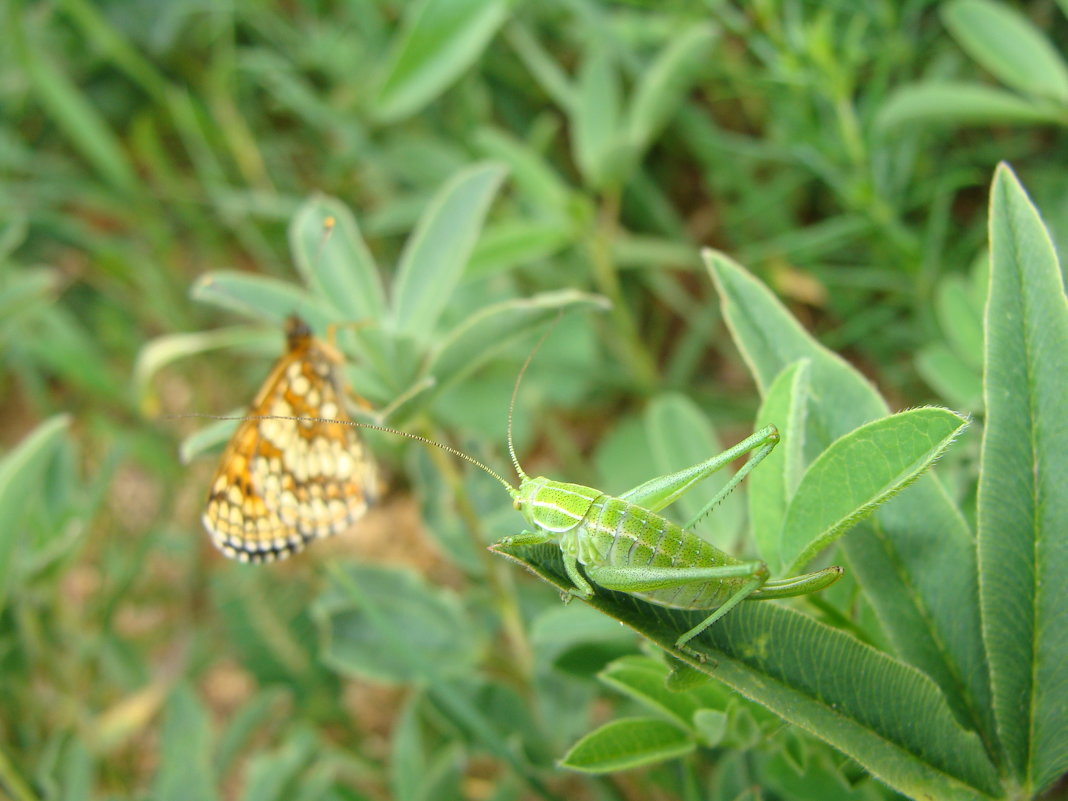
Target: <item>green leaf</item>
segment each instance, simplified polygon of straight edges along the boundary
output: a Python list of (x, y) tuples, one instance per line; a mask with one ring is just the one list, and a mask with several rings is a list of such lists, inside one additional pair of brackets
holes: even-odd
[(153, 782), (152, 798), (161, 801), (184, 801), (191, 798), (203, 799), (207, 801), (218, 798), (216, 777), (212, 770), (211, 757), (212, 743), (207, 713), (193, 691), (183, 683), (174, 689), (165, 708), (162, 727), (158, 769)]
[(493, 163), (481, 163), (463, 170), (443, 186), (424, 213), (416, 229), (407, 242), (398, 266), (393, 299), (393, 330), (420, 339), (429, 338), (459, 281), (477, 240), (490, 204), (505, 175), (505, 168)]
[(70, 415), (63, 414), (52, 417), (41, 423), (0, 459), (0, 520), (5, 521), (0, 528), (0, 611), (4, 608), (14, 572), (19, 544), (22, 532), (21, 523), (28, 498), (33, 496), (42, 482), (42, 476), (56, 453), (64, 443), (71, 420)]
[[(656, 396), (646, 409), (645, 422), (654, 459), (652, 467), (656, 475), (667, 475), (703, 461), (723, 450), (716, 433), (701, 410), (686, 396), (674, 393)], [(706, 520), (713, 532), (709, 538), (727, 547), (731, 546), (742, 524), (743, 510), (743, 497), (734, 492), (725, 498)], [(680, 511), (683, 521), (693, 520), (704, 507), (707, 501), (730, 480), (732, 473), (726, 468), (701, 481), (701, 493), (691, 492), (679, 498), (674, 504)]]
[(559, 219), (537, 222), (517, 219), (487, 227), (472, 256), (465, 273), (467, 279), (480, 278), (516, 267), (549, 258), (574, 241), (575, 235), (574, 227), (568, 221)]
[(535, 150), (531, 145), (503, 131), (493, 128), (483, 128), (476, 132), (474, 138), (475, 143), (487, 157), (507, 165), (511, 176), (510, 183), (514, 184), (519, 193), (544, 215), (556, 216), (571, 203), (575, 194), (569, 186), (543, 155)]
[(804, 470), (805, 419), (809, 397), (809, 359), (802, 359), (783, 369), (768, 389), (754, 424), (754, 430), (760, 430), (769, 424), (779, 427), (782, 438), (779, 444), (748, 477), (749, 514), (752, 533), (760, 555), (776, 574), (781, 572), (783, 564), (781, 553), (783, 522), (790, 499), (796, 490)]
[(696, 79), (700, 64), (710, 59), (712, 46), (718, 35), (718, 29), (709, 23), (700, 23), (690, 27), (679, 36), (673, 39), (643, 72), (635, 87), (633, 100), (628, 110), (627, 127), (633, 147), (639, 153), (645, 150), (668, 122), (683, 100)]
[(834, 764), (832, 756), (820, 749), (819, 759), (808, 759), (806, 765), (798, 766), (783, 753), (766, 762), (761, 773), (767, 789), (791, 801), (871, 801), (885, 797), (883, 793), (874, 790), (874, 780), (869, 778), (851, 781), (844, 775), (842, 769)]
[(956, 274), (950, 274), (939, 281), (936, 291), (936, 309), (940, 327), (956, 355), (968, 366), (978, 371), (982, 369), (983, 359), (983, 336), (982, 303), (974, 298), (968, 279)]
[(930, 81), (901, 87), (890, 94), (877, 114), (876, 129), (886, 134), (898, 128), (923, 123), (973, 125), (1066, 123), (1066, 111), (1052, 103), (1023, 97), (1003, 89), (959, 81)]
[[(679, 658), (839, 749), (894, 789), (914, 798), (936, 798), (942, 801), (971, 801), (1002, 796), (996, 770), (975, 733), (962, 727), (936, 685), (920, 671), (857, 641), (854, 637), (773, 602), (744, 602), (689, 643), (708, 657), (705, 662), (673, 650), (676, 637), (707, 616), (707, 611), (682, 611), (651, 605), (629, 595), (596, 588), (588, 604), (621, 622)], [(491, 549), (523, 565), (561, 591), (570, 587), (558, 545), (543, 545), (524, 547), (495, 545)], [(631, 754), (659, 759), (639, 738), (629, 737), (619, 747), (621, 763)], [(612, 741), (584, 756), (586, 765), (612, 765)], [(657, 720), (666, 739), (669, 725)], [(681, 748), (682, 738), (676, 735), (671, 740)]]
[[(313, 288), (320, 298), (336, 310), (339, 318), (349, 322), (382, 320), (386, 309), (385, 294), (378, 269), (362, 237), (355, 217), (345, 204), (334, 198), (318, 196), (308, 200), (293, 218), (288, 231), (290, 247), (295, 263), (307, 286)], [(334, 222), (332, 229), (327, 230), (326, 221), (330, 217)]]
[(263, 276), (237, 272), (221, 271), (206, 274), (199, 277), (190, 290), (190, 296), (194, 299), (234, 311), (261, 322), (267, 321), (281, 329), (284, 321), (288, 316), (295, 314), (301, 317), (317, 332), (323, 333), (331, 322), (338, 322), (335, 313), (324, 303), (307, 292), (291, 283)]
[(565, 311), (585, 309), (607, 310), (610, 302), (600, 296), (568, 289), (540, 294), (527, 298), (505, 301), (485, 307), (468, 317), (454, 329), (443, 336), (429, 365), (428, 372), (438, 381), (434, 391), (440, 391), (467, 376), (504, 348)]
[[(183, 439), (178, 448), (179, 461), (183, 464), (189, 464), (196, 458), (203, 454), (220, 450), (231, 437), (239, 424), (239, 420), (233, 419), (225, 419), (212, 422)], [(248, 413), (244, 410), (238, 409), (222, 416), (229, 417), (235, 417)]]
[(576, 742), (560, 761), (559, 766), (588, 773), (609, 773), (633, 768), (682, 756), (695, 750), (696, 744), (691, 735), (671, 724), (657, 718), (624, 718), (611, 722), (592, 732)]
[(972, 411), (981, 409), (982, 385), (980, 372), (969, 367), (954, 351), (942, 344), (933, 344), (923, 348), (916, 354), (916, 367), (921, 376), (941, 397), (962, 409)]
[(619, 77), (616, 65), (609, 51), (604, 46), (594, 45), (586, 55), (579, 73), (576, 103), (570, 110), (573, 136), (573, 156), (588, 185), (596, 189), (601, 189), (620, 178), (622, 155), (626, 143), (621, 135)]
[(504, 0), (424, 0), (408, 7), (402, 30), (392, 49), (374, 104), (374, 114), (382, 122), (392, 122), (414, 114), (448, 87), (470, 66), (476, 62), (506, 17), (509, 4)]
[[(72, 738), (66, 743), (61, 760), (61, 768), (56, 777), (62, 789), (62, 795), (58, 796), (58, 801), (82, 801), (82, 799), (91, 798), (93, 794), (95, 768), (93, 756), (89, 750), (86, 742)], [(35, 798), (34, 794), (27, 794), (25, 798)], [(11, 795), (15, 799), (20, 797), (16, 792)], [(7, 785), (8, 776), (4, 776)]]
[(818, 553), (866, 516), (917, 479), (936, 460), (967, 425), (967, 419), (946, 409), (931, 407), (905, 411), (862, 426), (833, 442), (806, 471), (788, 508), (782, 531), (781, 557), (789, 573), (796, 572)]
[(413, 692), (407, 698), (393, 722), (390, 765), (390, 786), (392, 797), (398, 801), (417, 801), (420, 797), (418, 792), (426, 772), (427, 763), (426, 752), (417, 711), (423, 700), (423, 693)]
[(54, 303), (61, 290), (63, 279), (59, 271), (50, 268), (33, 267), (14, 270), (6, 270), (0, 278), (0, 319), (8, 325), (19, 315), (30, 314), (46, 305)]
[(694, 712), (693, 724), (701, 744), (705, 747), (715, 747), (723, 743), (728, 731), (730, 721), (727, 713), (716, 709), (701, 709)]
[(464, 675), (478, 657), (477, 631), (454, 594), (431, 587), (414, 572), (401, 568), (350, 564), (343, 568), (350, 582), (359, 589), (361, 598), (356, 600), (345, 586), (332, 582), (314, 603), (312, 614), (318, 625), (323, 663), (343, 675), (367, 677), (377, 681), (394, 683), (424, 679)]
[(277, 801), (292, 798), (291, 787), (296, 778), (314, 756), (317, 748), (316, 737), (309, 728), (299, 727), (281, 746), (268, 751), (255, 754), (249, 761), (246, 770), (244, 790), (241, 797), (242, 801)]
[(978, 503), (979, 555), (982, 572), (982, 612), (1000, 741), (1014, 773), (1030, 793), (1037, 793), (1068, 768), (1068, 631), (1064, 624), (1068, 600), (1068, 493), (1068, 394), (1065, 390), (1065, 356), (1068, 352), (1068, 305), (1056, 254), (1041, 218), (1010, 168), (1000, 165), (992, 186), (990, 219), (991, 271), (986, 320), (985, 426)]
[(258, 327), (233, 326), (209, 331), (165, 335), (155, 338), (142, 347), (138, 354), (133, 373), (136, 392), (143, 408), (154, 411), (157, 404), (151, 393), (151, 381), (157, 372), (176, 361), (220, 349), (261, 346), (270, 343), (272, 352), (281, 353), (281, 338), (277, 332), (270, 332)]
[[(938, 481), (930, 474), (921, 477), (905, 496), (892, 500), (855, 528), (840, 545), (897, 653), (936, 681), (956, 714), (983, 735), (989, 748), (994, 740), (986, 657), (980, 627), (975, 547), (969, 527)], [(783, 368), (801, 358), (811, 358), (809, 413), (806, 418), (805, 455), (811, 461), (838, 437), (889, 412), (885, 403), (862, 375), (811, 337), (763, 285), (727, 257), (707, 251), (703, 254), (722, 298), (725, 318), (737, 344), (763, 392)]]
[(694, 715), (703, 707), (697, 692), (674, 692), (665, 685), (668, 672), (665, 666), (646, 657), (628, 656), (613, 661), (598, 674), (598, 679), (607, 685), (672, 719), (676, 725), (692, 731)]
[(1050, 98), (1068, 104), (1068, 67), (1046, 37), (1021, 13), (1008, 4), (991, 0), (953, 0), (941, 7), (944, 22), (961, 46), (978, 62), (1005, 83), (1021, 92)]
[(248, 746), (270, 722), (280, 714), (289, 700), (289, 690), (279, 686), (266, 688), (251, 696), (234, 711), (229, 713), (225, 725), (212, 752), (212, 764), (215, 775), (226, 775)]

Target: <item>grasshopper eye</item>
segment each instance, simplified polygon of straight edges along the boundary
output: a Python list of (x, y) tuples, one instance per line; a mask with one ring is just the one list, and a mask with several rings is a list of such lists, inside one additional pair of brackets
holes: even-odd
[(521, 510), (522, 505), (522, 501), (518, 497), (513, 499), (513, 505), (514, 509), (518, 511)]

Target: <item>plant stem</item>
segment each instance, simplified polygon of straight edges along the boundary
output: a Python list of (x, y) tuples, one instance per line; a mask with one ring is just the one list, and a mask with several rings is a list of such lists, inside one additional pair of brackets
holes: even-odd
[[(430, 448), (428, 452), (437, 469), (451, 489), (457, 510), (475, 550), (479, 555), (490, 591), (495, 601), (502, 620), (502, 625), (519, 681), (525, 694), (529, 694), (533, 663), (533, 655), (516, 599), (513, 576), (507, 565), (502, 561), (493, 557), (486, 548), (487, 538), (484, 534), (482, 522), (472, 504), (461, 475), (452, 457), (436, 448)], [(428, 428), (422, 433), (429, 439), (442, 440), (440, 436), (434, 436), (436, 432)]]
[(595, 281), (600, 292), (612, 301), (611, 315), (613, 319), (616, 337), (609, 340), (619, 351), (622, 358), (636, 380), (647, 394), (657, 387), (658, 377), (656, 366), (638, 335), (638, 329), (622, 294), (617, 268), (611, 254), (610, 245), (618, 229), (619, 189), (613, 189), (606, 192), (595, 226), (587, 240), (587, 248), (590, 256)]

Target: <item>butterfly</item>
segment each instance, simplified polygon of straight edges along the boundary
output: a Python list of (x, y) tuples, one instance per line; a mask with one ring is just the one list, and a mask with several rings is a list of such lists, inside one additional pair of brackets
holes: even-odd
[[(346, 414), (339, 370), (344, 358), (332, 344), (316, 338), (303, 320), (293, 315), (286, 320), (287, 349), (272, 370), (225, 449), (212, 483), (202, 521), (213, 542), (226, 556), (245, 562), (271, 562), (301, 551), (309, 541), (340, 533), (363, 515), (378, 496), (379, 478), (375, 462)], [(279, 419), (275, 417), (321, 418), (300, 420)]]

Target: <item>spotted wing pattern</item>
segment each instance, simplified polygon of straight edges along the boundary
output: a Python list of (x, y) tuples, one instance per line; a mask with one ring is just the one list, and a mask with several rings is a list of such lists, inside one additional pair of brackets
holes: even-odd
[(288, 349), (272, 371), (250, 408), (248, 419), (241, 422), (225, 450), (211, 486), (202, 522), (216, 545), (226, 556), (246, 562), (271, 562), (301, 551), (308, 541), (340, 533), (364, 514), (378, 492), (378, 474), (373, 460), (352, 424), (274, 419), (268, 416), (303, 417), (347, 421), (337, 373), (343, 357), (330, 344), (314, 337), (304, 323), (294, 316), (287, 323)]

